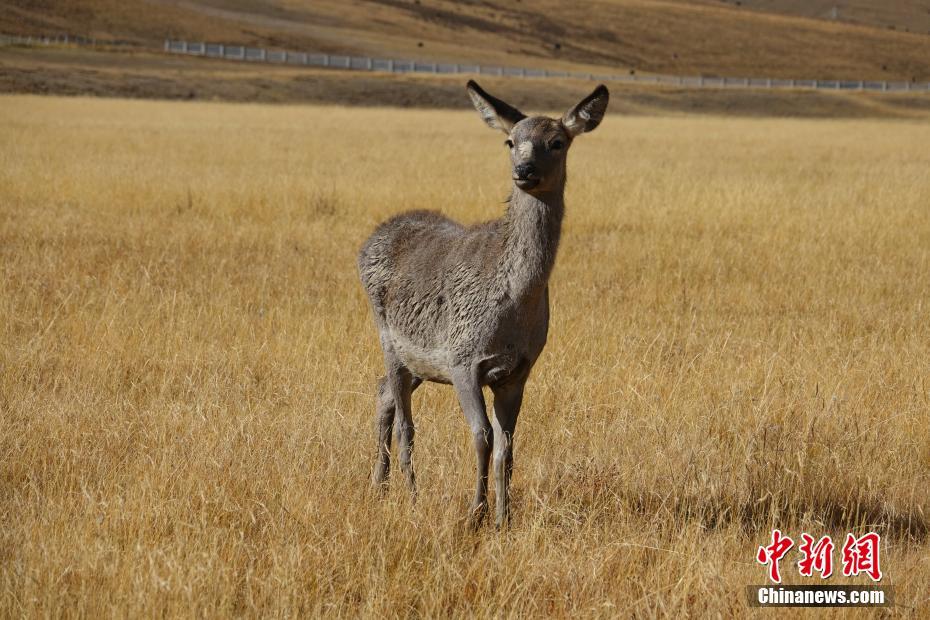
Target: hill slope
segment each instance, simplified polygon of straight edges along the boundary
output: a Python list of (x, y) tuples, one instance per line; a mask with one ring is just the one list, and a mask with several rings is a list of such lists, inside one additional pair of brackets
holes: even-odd
[(869, 26), (907, 32), (930, 34), (930, 0), (891, 0), (885, 1), (877, 0), (702, 0), (713, 5), (728, 4), (753, 10)]
[[(217, 100), (251, 102), (298, 103), (312, 102), (345, 106), (372, 106), (471, 109), (463, 88), (465, 75), (404, 75), (224, 61), (194, 56), (182, 56), (148, 52), (110, 53), (83, 48), (12, 48), (0, 48), (0, 92), (103, 96), (127, 98)], [(877, 93), (873, 92), (690, 88), (626, 82), (611, 84), (611, 109), (622, 115), (672, 115), (694, 113), (714, 115), (823, 118), (832, 117), (930, 118), (930, 96), (925, 92)], [(558, 112), (574, 104), (594, 86), (589, 80), (561, 79), (514, 79), (481, 75), (482, 84), (525, 111)]]
[[(512, 0), (496, 4), (479, 0), (201, 0), (11, 0), (0, 16), (0, 31), (32, 34), (69, 32), (157, 46), (166, 36), (346, 53), (558, 68), (609, 67), (661, 73), (745, 76), (869, 79), (930, 79), (930, 16), (927, 1), (829, 0), (726, 0), (594, 0), (583, 5), (546, 0)], [(840, 6), (836, 22), (829, 19), (833, 4)]]

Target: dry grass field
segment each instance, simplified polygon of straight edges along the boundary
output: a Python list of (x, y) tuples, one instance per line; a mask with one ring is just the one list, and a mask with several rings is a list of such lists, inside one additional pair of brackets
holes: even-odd
[[(352, 617), (741, 615), (747, 612), (744, 587), (767, 579), (754, 554), (775, 526), (792, 535), (882, 532), (884, 584), (896, 587), (895, 615), (930, 613), (930, 218), (930, 125), (911, 120), (776, 120), (612, 115), (573, 147), (562, 248), (551, 284), (553, 311), (549, 342), (530, 381), (517, 434), (513, 527), (470, 532), (464, 525), (474, 468), (470, 435), (449, 387), (427, 385), (414, 395), (420, 499), (412, 505), (398, 479), (380, 502), (368, 490), (374, 454), (373, 396), (381, 362), (375, 331), (355, 271), (355, 252), (377, 221), (403, 209), (434, 208), (470, 223), (502, 214), (509, 181), (503, 138), (489, 131), (474, 112), (154, 102), (4, 96), (0, 106), (0, 616), (150, 617), (323, 615)], [(806, 583), (785, 560), (786, 581)]]

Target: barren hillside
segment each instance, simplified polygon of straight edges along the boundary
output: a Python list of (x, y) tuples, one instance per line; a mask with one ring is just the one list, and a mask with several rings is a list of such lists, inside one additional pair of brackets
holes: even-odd
[(868, 79), (930, 79), (930, 2), (805, 0), (596, 0), (580, 5), (549, 0), (509, 0), (502, 2), (431, 0), (166, 0), (10, 0), (0, 14), (0, 31), (30, 34), (72, 33), (157, 46), (166, 36), (397, 57), (569, 68), (595, 65), (649, 72), (714, 75)]

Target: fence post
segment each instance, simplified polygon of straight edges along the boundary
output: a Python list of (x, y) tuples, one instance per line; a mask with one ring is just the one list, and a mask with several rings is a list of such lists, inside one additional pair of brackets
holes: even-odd
[(431, 71), (433, 74), (437, 73), (437, 63), (432, 63), (431, 66)]
[(887, 91), (888, 90), (888, 86), (887, 81), (883, 81), (881, 90), (883, 91)]
[(267, 56), (265, 48), (260, 48), (259, 51), (259, 59), (263, 61), (267, 61)]
[(864, 82), (865, 81), (861, 80), (859, 82), (858, 90), (863, 91), (864, 89)]
[(373, 60), (370, 56), (366, 60), (366, 66), (369, 71), (373, 69)]
[(497, 71), (498, 76), (503, 76), (503, 68), (498, 66)]
[(393, 59), (389, 59), (388, 62), (388, 71), (392, 73), (394, 72), (394, 61)]
[(185, 40), (181, 42), (182, 46), (182, 53), (188, 53), (188, 44), (186, 40)]
[(170, 51), (170, 44), (169, 39), (165, 39), (164, 46), (164, 50), (166, 53)]
[(225, 58), (225, 45), (221, 44), (219, 44), (219, 55), (221, 58)]
[(328, 54), (324, 54), (323, 57), (323, 66), (329, 67), (330, 63), (330, 58)]
[[(699, 78), (699, 86), (702, 87), (704, 86), (704, 77), (702, 74)], [(635, 79), (635, 74), (634, 77)]]

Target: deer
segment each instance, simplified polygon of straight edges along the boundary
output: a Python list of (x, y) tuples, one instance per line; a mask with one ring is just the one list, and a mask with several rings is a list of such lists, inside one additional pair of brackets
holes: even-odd
[[(564, 210), (567, 153), (575, 138), (598, 127), (606, 111), (610, 94), (603, 83), (558, 119), (527, 115), (485, 91), (472, 79), (465, 86), (472, 103), (487, 125), (506, 134), (512, 172), (512, 188), (503, 217), (468, 228), (434, 211), (419, 210), (402, 213), (383, 222), (364, 243), (356, 261), (361, 282), (370, 303), (383, 354), (385, 374), (378, 383), (375, 408), (377, 452), (371, 483), (383, 493), (389, 479), (392, 432), (398, 444), (398, 464), (414, 501), (418, 492), (412, 459), (415, 432), (411, 408), (411, 394), (424, 382), (452, 385), (472, 434), (476, 458), (476, 486), (467, 520), (476, 528), (487, 517), (489, 468), (492, 452), (495, 493), (495, 524), (499, 529), (511, 521), (509, 490), (513, 469), (514, 436), (527, 380), (546, 343), (549, 324), (549, 282), (558, 249)], [(493, 394), (493, 417), (489, 420), (483, 391), (487, 386)]]

